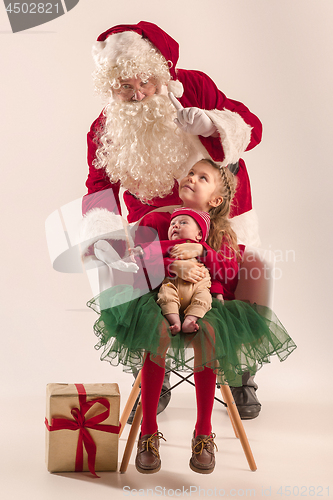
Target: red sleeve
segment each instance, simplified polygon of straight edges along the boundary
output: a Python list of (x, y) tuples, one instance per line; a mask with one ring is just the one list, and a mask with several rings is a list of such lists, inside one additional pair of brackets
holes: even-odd
[[(240, 102), (227, 98), (225, 94), (219, 90), (211, 78), (203, 72), (190, 70), (186, 70), (178, 69), (177, 76), (184, 86), (184, 94), (179, 100), (184, 107), (189, 107), (194, 106), (202, 109), (211, 110), (215, 109), (220, 110), (226, 109), (230, 111), (238, 113), (248, 125), (252, 126), (251, 139), (247, 147), (247, 151), (253, 148), (261, 141), (262, 133), (262, 125), (258, 117), (251, 112), (245, 105)], [(224, 157), (223, 149), (220, 142), (219, 138), (205, 137), (199, 136), (202, 143), (215, 161), (223, 161)]]
[(93, 163), (96, 156), (96, 151), (99, 145), (99, 136), (103, 128), (105, 119), (102, 111), (100, 115), (93, 123), (87, 135), (87, 158), (89, 169), (86, 185), (88, 192), (83, 198), (82, 203), (82, 212), (84, 214), (91, 209), (96, 207), (105, 208), (112, 212), (120, 213), (119, 193), (120, 183), (111, 183), (106, 173), (105, 169), (97, 169)]
[[(170, 240), (154, 241), (150, 240), (150, 243), (145, 237), (144, 241), (140, 242), (137, 239), (137, 244), (141, 246), (144, 250), (144, 254), (145, 262), (150, 264), (150, 266), (154, 267), (154, 262), (157, 261), (162, 253), (165, 271), (165, 275), (169, 277), (174, 276), (172, 273), (170, 273), (169, 267), (175, 259), (169, 256), (171, 250), (176, 244), (180, 244), (191, 241), (189, 240), (178, 240), (168, 241)], [(140, 234), (143, 236), (144, 232)], [(149, 228), (143, 228), (146, 230)], [(149, 236), (148, 232), (146, 236)], [(152, 233), (149, 234), (152, 235)]]
[(145, 241), (139, 244), (144, 251), (144, 256), (146, 261), (153, 260), (157, 257), (162, 253), (163, 258), (167, 257), (170, 251), (175, 243), (171, 242), (167, 240), (165, 241), (156, 241), (148, 242), (150, 241)]
[[(238, 281), (239, 264), (235, 251), (225, 244), (223, 244), (219, 252), (215, 251), (205, 243), (202, 244), (206, 250), (206, 255), (200, 259), (206, 266), (210, 273), (212, 284), (211, 289), (211, 293), (222, 293), (226, 300), (233, 300)], [(240, 246), (241, 255), (245, 247)]]
[(140, 222), (139, 227), (145, 227), (152, 228), (156, 230), (160, 241), (168, 240), (168, 230), (171, 218), (171, 212), (151, 212), (146, 214)]

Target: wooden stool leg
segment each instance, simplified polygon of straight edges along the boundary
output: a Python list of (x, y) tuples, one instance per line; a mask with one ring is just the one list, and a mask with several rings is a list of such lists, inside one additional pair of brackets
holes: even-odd
[(120, 473), (124, 473), (126, 472), (131, 455), (136, 439), (140, 427), (142, 416), (142, 412), (141, 399), (138, 404), (132, 424), (131, 429), (127, 441), (122, 460), (120, 468)]
[(138, 396), (140, 391), (141, 375), (141, 370), (140, 370), (137, 376), (134, 384), (131, 391), (125, 406), (120, 419), (120, 423), (121, 427), (120, 431), (119, 436), (120, 437), (124, 429), (126, 423), (133, 407)]
[(220, 387), (222, 395), (227, 405), (231, 415), (231, 420), (234, 427), (236, 431), (236, 435), (238, 435), (241, 443), (249, 465), (251, 471), (257, 470), (257, 468), (246, 434), (235, 403), (229, 385), (221, 385)]
[(228, 406), (226, 408), (234, 431), (236, 439), (237, 438), (239, 438), (239, 436), (235, 425), (233, 419), (232, 415)]

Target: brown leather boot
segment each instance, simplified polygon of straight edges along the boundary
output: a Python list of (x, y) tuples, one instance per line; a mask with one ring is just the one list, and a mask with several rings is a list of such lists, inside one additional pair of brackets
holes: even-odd
[(189, 463), (190, 467), (193, 471), (198, 473), (207, 474), (212, 473), (215, 467), (215, 453), (214, 446), (217, 450), (217, 447), (213, 439), (217, 436), (213, 433), (209, 435), (199, 435), (195, 438), (195, 433), (194, 431), (192, 442), (192, 456)]
[(136, 459), (135, 464), (137, 470), (141, 473), (146, 474), (150, 474), (155, 473), (159, 471), (161, 467), (161, 462), (159, 452), (159, 440), (162, 439), (166, 441), (162, 434), (158, 431), (151, 435), (140, 436), (138, 442), (138, 447)]

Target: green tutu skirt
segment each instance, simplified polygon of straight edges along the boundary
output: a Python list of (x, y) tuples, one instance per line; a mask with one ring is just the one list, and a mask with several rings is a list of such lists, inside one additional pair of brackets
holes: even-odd
[(128, 285), (118, 285), (103, 292), (86, 304), (100, 315), (94, 325), (95, 333), (99, 339), (95, 349), (102, 349), (101, 359), (109, 361), (113, 365), (123, 364), (125, 370), (140, 369), (144, 363), (145, 355), (149, 352), (152, 360), (161, 366), (166, 366), (175, 370), (200, 371), (206, 366), (214, 370), (220, 383), (227, 383), (232, 386), (242, 386), (242, 372), (249, 372), (253, 376), (263, 364), (270, 362), (270, 356), (277, 355), (282, 362), (297, 347), (274, 313), (267, 307), (236, 300), (226, 301), (223, 305), (219, 300), (213, 299), (211, 308), (202, 319), (198, 319), (199, 330), (195, 333), (187, 334), (182, 333), (172, 336), (169, 329), (169, 324), (162, 314), (160, 307), (156, 303), (158, 291), (153, 291), (141, 296), (139, 291)]

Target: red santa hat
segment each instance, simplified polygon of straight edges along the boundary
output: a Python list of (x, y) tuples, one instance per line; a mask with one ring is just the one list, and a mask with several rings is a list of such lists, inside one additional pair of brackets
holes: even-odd
[(134, 57), (140, 56), (143, 61), (146, 54), (148, 59), (149, 52), (154, 48), (163, 56), (168, 66), (168, 71), (172, 80), (168, 83), (168, 90), (173, 92), (179, 98), (183, 93), (183, 85), (177, 80), (176, 67), (179, 55), (179, 44), (165, 32), (155, 24), (141, 20), (137, 25), (118, 25), (111, 28), (106, 31), (99, 36), (93, 48), (93, 56), (97, 66), (102, 66), (115, 67), (120, 64), (124, 65)]
[(171, 220), (177, 216), (186, 215), (190, 216), (196, 221), (200, 228), (202, 232), (202, 237), (201, 241), (206, 241), (209, 233), (210, 227), (210, 215), (206, 212), (198, 211), (190, 208), (182, 207), (183, 208), (178, 208), (173, 211), (171, 218)]

